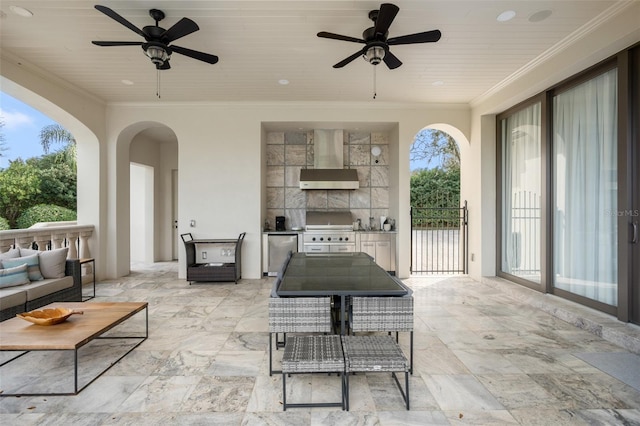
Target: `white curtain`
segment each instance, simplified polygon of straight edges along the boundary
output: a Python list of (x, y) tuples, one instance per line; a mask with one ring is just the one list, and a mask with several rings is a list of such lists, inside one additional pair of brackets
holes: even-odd
[(617, 147), (617, 71), (614, 69), (591, 80), (554, 97), (553, 103), (555, 212), (554, 225), (554, 245), (555, 287), (611, 305), (617, 306)]
[(541, 104), (537, 103), (511, 115), (502, 121), (502, 271), (539, 283), (541, 278), (540, 265), (541, 250), (540, 245), (541, 143)]

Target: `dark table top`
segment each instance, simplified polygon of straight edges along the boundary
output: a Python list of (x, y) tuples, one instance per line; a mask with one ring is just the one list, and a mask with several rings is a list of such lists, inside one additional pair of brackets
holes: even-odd
[(400, 280), (390, 275), (382, 268), (367, 254), (358, 252), (354, 253), (325, 253), (321, 254), (309, 253), (294, 253), (289, 262), (276, 292), (280, 296), (323, 296), (330, 295), (373, 296), (402, 296), (408, 294), (409, 290)]

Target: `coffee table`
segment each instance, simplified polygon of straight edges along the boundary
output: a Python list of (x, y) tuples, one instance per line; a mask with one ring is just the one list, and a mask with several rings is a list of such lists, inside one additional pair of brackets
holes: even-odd
[[(35, 325), (20, 318), (13, 318), (0, 323), (0, 351), (19, 351), (23, 353), (0, 364), (0, 368), (6, 368), (7, 364), (33, 351), (72, 351), (74, 358), (74, 387), (73, 392), (6, 393), (6, 389), (0, 393), (0, 397), (13, 396), (76, 395), (148, 338), (148, 302), (106, 302), (100, 303), (58, 302), (39, 308), (43, 309), (57, 307), (83, 311), (84, 315), (73, 315), (64, 322), (56, 325), (48, 326)], [(140, 339), (137, 343), (109, 365), (81, 388), (78, 384), (78, 350), (95, 339)], [(141, 336), (103, 336), (106, 332), (144, 310), (145, 312), (145, 326)]]

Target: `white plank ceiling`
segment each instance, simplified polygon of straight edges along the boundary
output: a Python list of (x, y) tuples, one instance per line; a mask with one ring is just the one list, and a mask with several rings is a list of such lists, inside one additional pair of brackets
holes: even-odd
[[(193, 19), (201, 29), (176, 41), (177, 45), (217, 55), (221, 61), (211, 65), (174, 53), (171, 59), (172, 70), (160, 71), (162, 101), (367, 101), (372, 99), (374, 67), (360, 57), (340, 70), (331, 66), (360, 49), (360, 44), (317, 38), (318, 31), (327, 31), (359, 38), (372, 23), (367, 16), (370, 10), (379, 8), (380, 2), (355, 0), (345, 1), (240, 0), (234, 1), (178, 0), (131, 1), (103, 0), (99, 4), (109, 7), (138, 27), (154, 24), (148, 9), (161, 9), (167, 16), (159, 25), (167, 29), (183, 17)], [(394, 0), (400, 10), (389, 31), (389, 38), (438, 28), (443, 34), (438, 43), (392, 46), (391, 50), (404, 64), (398, 69), (390, 70), (383, 64), (377, 66), (377, 100), (393, 102), (468, 103), (482, 98), (495, 87), (554, 47), (588, 28), (602, 16), (629, 2), (610, 0)], [(5, 59), (39, 69), (47, 75), (64, 80), (105, 101), (155, 101), (157, 70), (138, 46), (98, 47), (91, 40), (141, 41), (141, 37), (95, 9), (95, 1), (73, 0), (0, 0), (0, 53)], [(515, 18), (499, 23), (496, 16), (507, 10), (516, 11)], [(18, 6), (33, 12), (33, 17), (20, 17), (11, 6)], [(536, 17), (550, 12), (550, 16), (540, 21)], [(281, 79), (289, 80), (289, 85), (278, 84)]]

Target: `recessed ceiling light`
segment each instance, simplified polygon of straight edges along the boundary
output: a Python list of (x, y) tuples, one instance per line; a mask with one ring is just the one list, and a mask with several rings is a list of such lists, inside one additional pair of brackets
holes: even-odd
[(496, 19), (500, 22), (504, 22), (508, 21), (512, 19), (516, 16), (516, 12), (512, 10), (507, 10), (498, 15)]
[(134, 82), (130, 80), (126, 79), (124, 79), (120, 81), (125, 85), (134, 85)]
[(11, 5), (10, 10), (15, 14), (22, 17), (32, 17), (34, 13), (29, 10), (19, 6)]
[(536, 12), (529, 17), (528, 20), (530, 22), (539, 22), (544, 20), (551, 16), (552, 12), (551, 10), (543, 10)]
[(431, 84), (434, 86), (443, 86), (445, 83), (443, 81), (439, 80), (437, 81), (435, 81)]
[(278, 80), (278, 82), (280, 85), (287, 85), (289, 84), (289, 80), (285, 79), (282, 79)]

